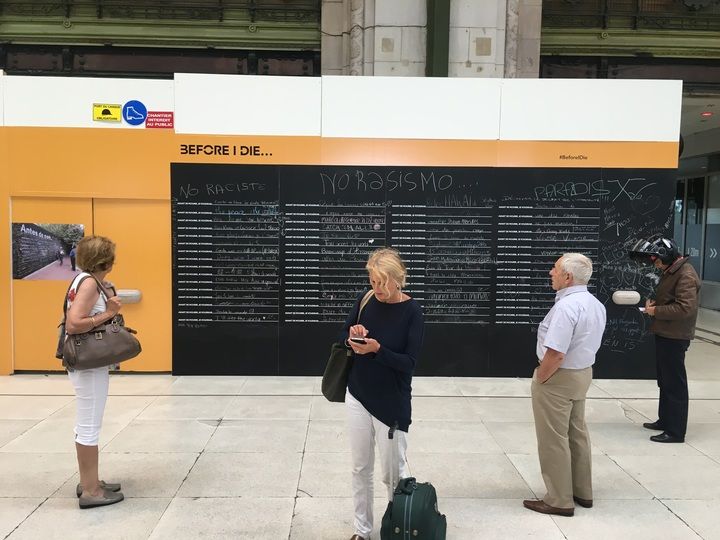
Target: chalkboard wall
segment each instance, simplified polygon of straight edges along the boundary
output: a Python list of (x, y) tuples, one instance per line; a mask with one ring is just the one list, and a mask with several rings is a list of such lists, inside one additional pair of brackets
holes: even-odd
[(648, 297), (657, 282), (657, 274), (626, 259), (627, 246), (636, 238), (661, 231), (671, 234), (674, 193), (673, 171), (661, 170), (284, 166), (172, 164), (173, 370), (174, 374), (321, 375), (330, 346), (358, 294), (369, 288), (364, 267), (369, 251), (388, 245), (398, 249), (409, 267), (407, 292), (424, 307), (426, 322), (425, 346), (415, 374), (446, 376), (529, 376), (536, 363), (534, 352), (536, 327), (554, 302), (548, 272), (559, 255), (572, 250), (588, 255), (596, 265), (590, 288), (608, 308), (608, 323), (595, 370), (595, 377), (645, 378), (654, 376), (653, 342), (647, 332), (648, 322), (635, 306), (622, 307), (611, 304), (612, 291), (631, 288)]

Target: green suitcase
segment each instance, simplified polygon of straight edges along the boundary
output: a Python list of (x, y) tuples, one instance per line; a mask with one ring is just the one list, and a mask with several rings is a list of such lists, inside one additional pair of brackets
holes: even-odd
[[(439, 513), (437, 505), (437, 496), (435, 488), (429, 483), (418, 483), (414, 477), (399, 479), (393, 494), (393, 500), (389, 502), (381, 523), (381, 540), (445, 540), (447, 525), (445, 515)], [(397, 428), (396, 424), (388, 430), (388, 439), (395, 439), (392, 454), (392, 470), (395, 477), (391, 480), (394, 482), (399, 472), (399, 460), (397, 439), (393, 436)]]
[(394, 492), (393, 502), (389, 502), (381, 523), (381, 540), (446, 540), (446, 517), (438, 512), (436, 489), (429, 483), (417, 483), (415, 478), (409, 477), (400, 480)]

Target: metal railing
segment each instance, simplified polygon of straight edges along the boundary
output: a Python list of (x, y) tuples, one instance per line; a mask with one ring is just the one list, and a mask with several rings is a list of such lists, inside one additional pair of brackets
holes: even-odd
[(0, 17), (21, 17), (70, 19), (78, 17), (104, 19), (184, 20), (207, 21), (215, 21), (236, 20), (292, 22), (320, 22), (320, 0), (164, 0), (74, 0), (38, 1), (0, 0)]
[(684, 0), (543, 0), (542, 24), (543, 28), (574, 28), (670, 30), (720, 31), (720, 0)]

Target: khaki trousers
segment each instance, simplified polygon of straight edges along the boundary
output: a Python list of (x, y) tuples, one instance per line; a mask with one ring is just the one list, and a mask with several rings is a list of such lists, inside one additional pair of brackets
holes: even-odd
[(542, 499), (548, 505), (559, 508), (574, 508), (573, 495), (585, 499), (592, 500), (591, 458), (591, 445), (585, 421), (585, 405), (586, 395), (592, 380), (592, 367), (579, 370), (569, 369), (558, 369), (554, 375), (543, 384), (537, 383), (537, 369), (533, 376), (531, 390), (541, 472), (548, 492)]

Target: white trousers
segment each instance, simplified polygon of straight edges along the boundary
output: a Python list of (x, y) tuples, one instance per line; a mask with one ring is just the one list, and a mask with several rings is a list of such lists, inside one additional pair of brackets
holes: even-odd
[(85, 446), (98, 446), (100, 433), (106, 401), (108, 396), (109, 382), (109, 366), (84, 370), (68, 371), (68, 375), (75, 389), (77, 408), (75, 432), (75, 442)]
[[(352, 467), (352, 485), (355, 516), (354, 525), (356, 534), (368, 540), (373, 527), (373, 476), (375, 460), (375, 445), (377, 445), (382, 468), (382, 481), (387, 489), (388, 500), (392, 500), (394, 488), (391, 472), (393, 466), (399, 466), (399, 476), (396, 471), (395, 478), (405, 478), (410, 476), (406, 458), (407, 442), (407, 433), (396, 430), (393, 440), (388, 438), (389, 427), (371, 415), (348, 391), (345, 397), (347, 416), (349, 441), (351, 446)], [(399, 464), (394, 465), (393, 448), (396, 440), (398, 445)]]

